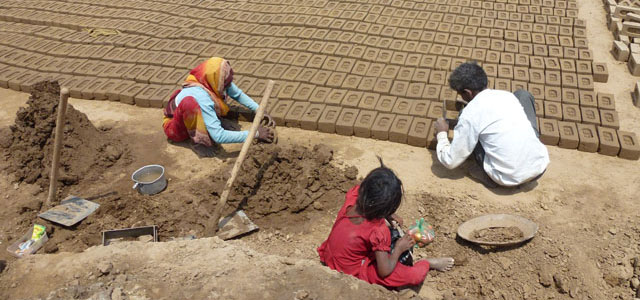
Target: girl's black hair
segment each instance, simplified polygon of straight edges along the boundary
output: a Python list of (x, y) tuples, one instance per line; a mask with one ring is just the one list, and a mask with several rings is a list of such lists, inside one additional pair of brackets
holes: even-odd
[(383, 218), (387, 218), (397, 210), (401, 203), (403, 192), (403, 188), (401, 180), (397, 177), (393, 171), (384, 165), (382, 159), (378, 157), (381, 166), (373, 170), (367, 175), (360, 185), (356, 206), (358, 210), (366, 219), (370, 220)]

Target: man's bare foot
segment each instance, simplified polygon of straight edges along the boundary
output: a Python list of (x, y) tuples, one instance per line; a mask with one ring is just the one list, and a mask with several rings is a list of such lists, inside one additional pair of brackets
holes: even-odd
[(425, 259), (429, 262), (430, 268), (431, 269), (433, 269), (444, 272), (451, 270), (451, 269), (454, 265), (454, 259), (450, 257), (440, 257), (438, 258), (429, 258)]

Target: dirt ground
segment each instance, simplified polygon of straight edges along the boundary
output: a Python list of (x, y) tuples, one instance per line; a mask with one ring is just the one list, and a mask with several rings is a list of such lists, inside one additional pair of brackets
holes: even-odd
[[(240, 299), (271, 298), (322, 299), (351, 298), (391, 299), (397, 298), (456, 299), (634, 299), (633, 278), (640, 276), (640, 203), (636, 200), (640, 190), (640, 162), (549, 146), (551, 165), (537, 185), (516, 190), (488, 189), (470, 179), (462, 169), (450, 171), (439, 165), (432, 151), (400, 144), (286, 128), (279, 129), (279, 152), (267, 146), (253, 163), (277, 176), (257, 180), (262, 183), (259, 194), (250, 194), (253, 176), (241, 180), (231, 204), (247, 201), (246, 210), (262, 229), (239, 240), (227, 242), (215, 238), (165, 242), (172, 239), (193, 235), (201, 237), (204, 220), (217, 199), (240, 145), (226, 145), (217, 158), (200, 158), (187, 147), (168, 143), (160, 129), (161, 113), (158, 109), (136, 107), (118, 103), (70, 99), (70, 103), (97, 127), (122, 143), (126, 149), (126, 161), (103, 169), (99, 175), (79, 178), (77, 183), (63, 187), (61, 195), (77, 195), (101, 203), (100, 209), (76, 227), (67, 230), (36, 218), (47, 193), (40, 184), (15, 183), (14, 174), (0, 171), (0, 186), (3, 208), (0, 212), (0, 248), (5, 248), (37, 221), (53, 228), (51, 239), (39, 255), (17, 260), (2, 249), (0, 256), (8, 265), (0, 274), (0, 299), (45, 298), (49, 299), (90, 298), (94, 299), (217, 298)], [(328, 234), (346, 189), (355, 182), (354, 165), (360, 178), (377, 165), (376, 154), (403, 179), (406, 194), (398, 213), (408, 222), (424, 216), (436, 229), (436, 241), (425, 248), (416, 250), (417, 257), (454, 256), (457, 266), (448, 273), (431, 272), (419, 291), (388, 291), (320, 266), (315, 250)], [(580, 1), (580, 18), (586, 20), (588, 37), (595, 60), (607, 62), (611, 76), (608, 84), (596, 84), (596, 90), (615, 94), (621, 129), (640, 133), (640, 113), (631, 103), (630, 94), (636, 79), (629, 76), (625, 64), (614, 61), (608, 51), (613, 38), (605, 26), (604, 10), (599, 0)], [(473, 246), (456, 238), (456, 229), (465, 220), (486, 213), (510, 213), (526, 217), (538, 223), (540, 228), (533, 241), (518, 247), (495, 249)], [(131, 189), (130, 174), (141, 166), (156, 163), (165, 165), (169, 182), (168, 189), (156, 196), (141, 196)], [(102, 230), (158, 224), (162, 243), (150, 244), (136, 242), (100, 247)], [(28, 94), (0, 89), (0, 130), (13, 124), (17, 111), (27, 103)], [(314, 147), (322, 144), (333, 150), (333, 158), (326, 162)], [(278, 191), (303, 191), (287, 195), (288, 204), (277, 203)], [(287, 179), (297, 186), (276, 186)], [(330, 183), (314, 187), (316, 181)]]

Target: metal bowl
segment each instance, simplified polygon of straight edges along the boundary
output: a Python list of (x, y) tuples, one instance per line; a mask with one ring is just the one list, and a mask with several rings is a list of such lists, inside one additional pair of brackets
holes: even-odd
[(132, 174), (131, 178), (134, 182), (133, 189), (137, 190), (141, 194), (151, 195), (159, 193), (165, 189), (167, 185), (167, 181), (165, 177), (165, 170), (163, 166), (159, 165), (147, 165), (137, 170)]
[[(520, 244), (533, 238), (537, 232), (538, 228), (537, 224), (525, 218), (518, 216), (506, 214), (487, 214), (472, 219), (465, 222), (458, 227), (457, 235), (463, 239), (476, 244), (494, 246), (508, 246)], [(494, 227), (516, 227), (522, 231), (523, 237), (515, 240), (498, 242), (496, 241), (488, 241), (475, 239), (472, 234), (476, 231)]]

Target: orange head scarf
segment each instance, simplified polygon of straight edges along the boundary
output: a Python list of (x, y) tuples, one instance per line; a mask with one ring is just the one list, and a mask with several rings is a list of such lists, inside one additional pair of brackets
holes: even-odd
[(227, 115), (229, 108), (224, 100), (226, 96), (225, 89), (231, 82), (233, 76), (233, 72), (228, 61), (219, 57), (212, 57), (191, 70), (182, 87), (186, 87), (199, 86), (206, 90), (214, 103), (214, 108), (217, 115), (221, 117)]

